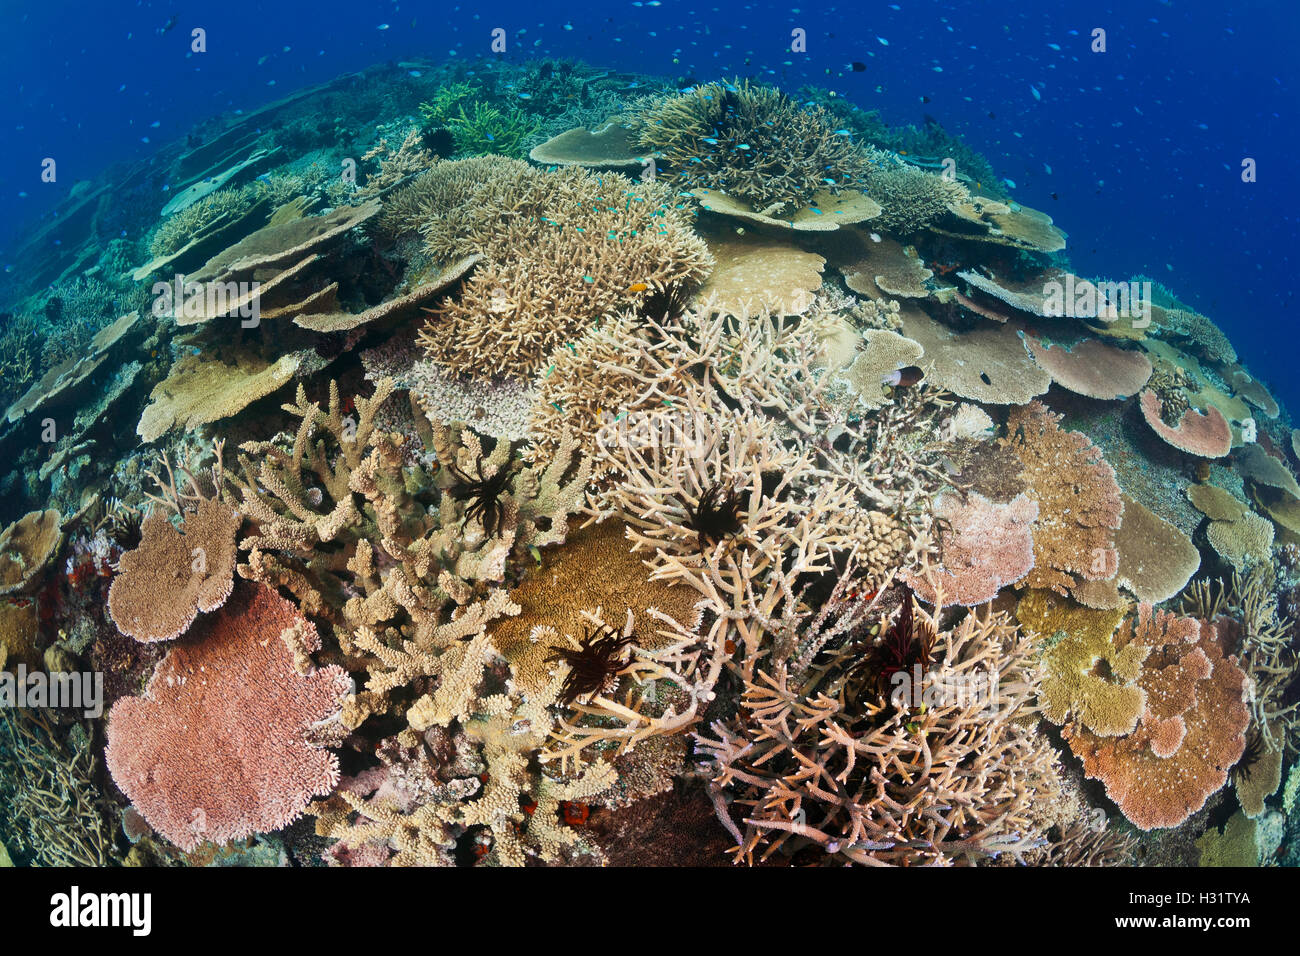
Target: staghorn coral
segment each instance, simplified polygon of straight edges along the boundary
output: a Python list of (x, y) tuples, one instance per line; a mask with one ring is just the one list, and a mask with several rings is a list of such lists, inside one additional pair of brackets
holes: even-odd
[(837, 189), (861, 184), (871, 164), (866, 154), (846, 136), (835, 133), (831, 118), (821, 107), (805, 107), (778, 90), (739, 81), (703, 84), (679, 95), (652, 102), (633, 117), (639, 125), (639, 144), (662, 162), (682, 189), (713, 189), (751, 204), (766, 213), (795, 211), (830, 181)]
[(1176, 826), (1204, 805), (1207, 798), (1226, 783), (1230, 769), (1243, 753), (1249, 715), (1244, 700), (1246, 678), (1233, 657), (1225, 657), (1214, 623), (1152, 610), (1150, 604), (1139, 604), (1137, 620), (1127, 620), (1114, 640), (1118, 648), (1134, 645), (1146, 649), (1146, 658), (1136, 682), (1145, 695), (1145, 705), (1136, 729), (1128, 735), (1101, 737), (1072, 721), (1062, 733), (1083, 764), (1086, 775), (1103, 781), (1107, 792), (1133, 824), (1144, 830)]
[(1113, 470), (1085, 434), (1061, 429), (1059, 416), (1049, 411), (1040, 401), (1011, 409), (1007, 422), (1007, 437), (1000, 442), (1015, 452), (1023, 467), (1023, 476), (1029, 485), (1028, 496), (1038, 503), (1038, 517), (1033, 528), (1035, 567), (1020, 583), (1020, 587), (1046, 587), (1063, 594), (1082, 581), (1106, 580), (1116, 575), (1119, 559), (1113, 536), (1121, 524), (1123, 505)]
[(838, 647), (827, 665), (809, 674), (789, 673), (784, 666), (746, 678), (739, 716), (696, 735), (697, 749), (712, 758), (712, 787), (731, 791), (742, 812), (742, 827), (726, 819), (736, 837), (736, 860), (768, 860), (777, 850), (812, 846), (822, 862), (873, 865), (967, 865), (1006, 856), (1016, 860), (1045, 842), (1033, 822), (1033, 804), (1053, 799), (1058, 790), (1054, 752), (1021, 721), (1037, 684), (1030, 643), (1003, 615), (972, 613), (954, 628), (940, 631), (934, 619), (924, 619), (935, 632), (932, 668), (921, 675), (921, 685), (891, 701), (864, 690), (853, 642)]
[[(0, 828), (10, 849), (29, 865), (60, 867), (106, 867), (121, 862), (115, 847), (109, 809), (96, 781), (99, 765), (91, 735), (81, 723), (60, 728), (48, 710), (7, 707), (0, 709)], [(0, 846), (0, 861), (5, 858), (4, 848)]]
[(379, 168), (355, 194), (357, 200), (382, 195), (409, 178), (425, 171), (436, 161), (436, 157), (421, 147), (421, 132), (413, 128), (407, 131), (401, 144), (396, 150), (390, 147), (386, 139), (382, 139), (362, 156), (363, 161), (378, 159)]
[(475, 100), (471, 112), (466, 112), (464, 103), (460, 104), (456, 114), (446, 116), (446, 125), (451, 130), (459, 154), (499, 154), (517, 157), (523, 153), (527, 142), (537, 135), (541, 128), (541, 121), (514, 106), (504, 112), (485, 102)]
[(215, 613), (204, 617), (159, 665), (143, 696), (120, 699), (110, 711), (105, 759), (114, 780), (155, 830), (188, 852), (205, 840), (218, 843), (286, 826), (301, 814), (312, 796), (332, 791), (338, 779), (338, 759), (318, 745), (329, 739), (327, 723), (336, 716), (351, 682), (341, 667), (323, 667), (304, 677), (296, 672), (292, 655), (279, 636), (288, 627), (315, 636), (292, 605), (261, 584), (241, 584), (233, 599)]

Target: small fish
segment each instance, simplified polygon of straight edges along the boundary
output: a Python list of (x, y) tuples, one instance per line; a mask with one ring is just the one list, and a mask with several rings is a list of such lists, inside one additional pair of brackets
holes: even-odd
[(869, 234), (871, 240), (876, 243), (879, 243), (883, 241), (881, 236), (877, 233), (873, 232)]
[(880, 36), (875, 37), (882, 46), (888, 46), (889, 42), (887, 39)]
[(712, 145), (717, 145), (719, 141), (715, 138), (711, 137), (702, 137), (703, 141)]
[(177, 18), (174, 16), (169, 17), (163, 26), (157, 31), (159, 35), (164, 35), (174, 28), (177, 22)]
[(850, 130), (846, 129), (841, 129), (833, 131), (835, 135), (848, 136), (852, 135)]
[(495, 142), (494, 136), (490, 133), (485, 132), (484, 135), (487, 140), (491, 142)]
[(408, 71), (408, 75), (414, 78), (418, 78), (422, 76), (422, 71), (413, 69)]
[(528, 93), (519, 93), (517, 95), (519, 99), (524, 100), (528, 100), (532, 99), (532, 95)]
[(150, 124), (150, 128), (160, 128), (161, 122), (156, 120)]
[(1060, 51), (1061, 49), (1060, 45), (1055, 43), (1047, 43), (1049, 48), (1055, 51)]
[(627, 291), (630, 293), (637, 293), (646, 291), (649, 287), (647, 283), (643, 282), (636, 282), (629, 286)]
[(1035, 86), (1031, 85), (1031, 92), (1036, 101), (1041, 101), (1041, 94)]
[(391, 27), (386, 23), (382, 23), (376, 27), (377, 30), (382, 31), (388, 30)]
[(738, 144), (735, 148), (739, 150), (743, 150), (747, 151), (751, 148), (749, 144), (741, 143), (743, 144)]

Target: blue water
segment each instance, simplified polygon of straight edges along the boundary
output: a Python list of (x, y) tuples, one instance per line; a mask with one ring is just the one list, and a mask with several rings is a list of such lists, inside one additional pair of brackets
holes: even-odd
[[(1293, 2), (1180, 0), (1105, 3), (1063, 0), (811, 4), (646, 2), (441, 4), (379, 2), (229, 3), (5, 3), (0, 44), (3, 149), (0, 153), (0, 257), (77, 182), (120, 160), (139, 159), (215, 112), (255, 107), (304, 86), (384, 60), (488, 56), (493, 27), (506, 30), (509, 59), (571, 55), (607, 67), (707, 80), (724, 75), (752, 76), (791, 89), (808, 82), (826, 86), (895, 123), (921, 122), (927, 113), (989, 157), (1018, 200), (1050, 213), (1070, 235), (1069, 251), (1078, 272), (1127, 279), (1141, 273), (1161, 281), (1224, 327), (1246, 363), (1292, 408), (1300, 404), (1300, 387), (1292, 373), (1297, 243), (1295, 164), (1300, 155), (1294, 58), (1300, 46), (1300, 6)], [(191, 29), (207, 30), (207, 53), (191, 54)], [(58, 182), (41, 183), (41, 160), (57, 159)], [(794, 29), (806, 30), (807, 53), (789, 52)], [(1107, 52), (1091, 52), (1093, 29), (1106, 30)], [(1256, 160), (1258, 181), (1242, 182), (1242, 161)]]

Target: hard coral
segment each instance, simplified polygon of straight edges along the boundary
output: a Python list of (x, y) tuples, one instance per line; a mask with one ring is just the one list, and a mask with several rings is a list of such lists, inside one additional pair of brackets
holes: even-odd
[[(972, 612), (953, 630), (936, 631), (931, 650), (934, 667), (914, 669), (923, 683), (888, 700), (863, 690), (855, 680), (857, 654), (851, 641), (836, 650), (810, 681), (779, 667), (747, 678), (739, 715), (697, 734), (696, 749), (713, 760), (713, 787), (730, 789), (743, 812), (743, 829), (726, 816), (737, 844), (734, 855), (743, 861), (766, 860), (782, 848), (812, 847), (817, 861), (877, 865), (971, 864), (1004, 856), (1014, 860), (1043, 843), (1032, 808), (1059, 793), (1053, 751), (1020, 720), (1037, 683), (1029, 641), (1001, 615)], [(978, 704), (960, 689), (975, 690)]]
[(0, 532), (0, 595), (29, 593), (38, 586), (41, 574), (63, 544), (62, 517), (56, 509), (30, 512)]
[[(485, 257), (458, 297), (444, 301), (419, 336), (430, 357), (470, 377), (510, 376), (525, 379), (544, 368), (551, 352), (568, 343), (605, 316), (638, 302), (648, 292), (676, 283), (696, 284), (706, 276), (711, 261), (703, 244), (690, 230), (691, 213), (663, 183), (636, 183), (617, 173), (595, 175), (575, 167), (545, 173), (520, 162), (476, 163), (473, 172), (436, 167), (429, 177), (429, 216), (422, 226), (430, 253), (438, 260), (478, 252)], [(509, 217), (498, 214), (503, 207), (512, 210)]]
[(1212, 405), (1203, 413), (1191, 408), (1184, 410), (1175, 427), (1168, 424), (1162, 418), (1162, 399), (1151, 389), (1144, 389), (1140, 396), (1140, 405), (1143, 416), (1150, 427), (1167, 443), (1184, 452), (1208, 458), (1220, 458), (1228, 455), (1232, 445), (1232, 434), (1224, 415)]
[(838, 188), (860, 185), (870, 165), (866, 154), (846, 136), (836, 133), (832, 119), (822, 108), (804, 106), (777, 90), (738, 81), (700, 85), (685, 93), (657, 101), (638, 114), (641, 147), (652, 152), (684, 188), (708, 188), (751, 203), (756, 210), (794, 212), (830, 181)]
[(1080, 581), (1106, 580), (1117, 574), (1119, 557), (1113, 537), (1121, 524), (1123, 504), (1113, 470), (1085, 434), (1061, 429), (1059, 417), (1038, 401), (1011, 409), (1007, 423), (1007, 437), (1001, 441), (1019, 456), (1030, 488), (1028, 495), (1038, 503), (1039, 513), (1034, 528), (1035, 567), (1021, 583), (1021, 587), (1047, 587), (1064, 595)]
[(1101, 737), (1073, 722), (1062, 733), (1083, 762), (1086, 775), (1104, 782), (1107, 792), (1133, 824), (1144, 830), (1176, 826), (1202, 807), (1209, 796), (1224, 786), (1231, 768), (1243, 754), (1249, 714), (1244, 701), (1247, 679), (1234, 658), (1224, 656), (1215, 624), (1153, 610), (1149, 604), (1141, 604), (1136, 621), (1127, 621), (1115, 639), (1116, 647), (1139, 646), (1147, 651), (1137, 683), (1145, 695), (1145, 705), (1137, 728), (1128, 735)]
[(193, 851), (203, 840), (219, 843), (286, 826), (301, 814), (312, 796), (331, 791), (338, 779), (338, 759), (319, 746), (323, 724), (336, 715), (351, 682), (339, 667), (323, 667), (304, 677), (295, 671), (291, 654), (279, 635), (288, 627), (314, 636), (314, 631), (289, 602), (259, 584), (241, 584), (233, 599), (215, 613), (202, 619), (160, 664), (143, 696), (118, 700), (109, 715), (105, 760), (114, 780), (156, 831), (183, 849)]
[(225, 603), (233, 588), (236, 536), (242, 520), (229, 506), (216, 499), (201, 499), (185, 513), (182, 528), (178, 531), (161, 508), (150, 512), (142, 524), (142, 540), (136, 549), (124, 553), (119, 560), (118, 572), (109, 590), (108, 611), (121, 633), (144, 642), (172, 640), (185, 632), (200, 612), (212, 612)]
[(993, 600), (1001, 588), (1019, 581), (1034, 568), (1034, 543), (1030, 528), (1039, 515), (1039, 505), (1022, 493), (1008, 504), (997, 504), (972, 491), (965, 502), (951, 492), (935, 500), (933, 514), (948, 526), (941, 536), (942, 562), (939, 568), (920, 572), (905, 572), (902, 577), (929, 605), (941, 600), (946, 604), (975, 605)]

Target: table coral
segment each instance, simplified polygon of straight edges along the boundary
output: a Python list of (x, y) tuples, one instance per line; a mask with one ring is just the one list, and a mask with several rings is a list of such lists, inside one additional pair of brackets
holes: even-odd
[(1133, 824), (1144, 830), (1176, 826), (1202, 807), (1209, 796), (1225, 785), (1230, 769), (1242, 755), (1249, 716), (1244, 700), (1247, 679), (1233, 657), (1225, 657), (1215, 624), (1151, 609), (1150, 604), (1141, 604), (1136, 619), (1127, 621), (1114, 641), (1121, 648), (1134, 644), (1147, 649), (1147, 659), (1136, 682), (1145, 694), (1145, 705), (1137, 729), (1129, 735), (1102, 737), (1071, 721), (1062, 733), (1082, 760), (1087, 776), (1103, 781), (1107, 792)]
[(972, 606), (993, 600), (1001, 588), (1016, 583), (1034, 568), (1034, 543), (1030, 528), (1039, 515), (1038, 504), (1023, 493), (1007, 504), (997, 504), (972, 491), (964, 502), (952, 492), (940, 496), (933, 505), (933, 515), (948, 525), (941, 535), (942, 562), (939, 567), (921, 572), (907, 572), (902, 577), (925, 602)]
[(337, 715), (350, 682), (344, 670), (331, 665), (304, 677), (295, 671), (292, 654), (279, 636), (288, 627), (309, 628), (292, 604), (259, 584), (241, 584), (231, 602), (202, 619), (159, 665), (143, 696), (118, 700), (109, 715), (105, 759), (114, 780), (154, 829), (184, 850), (194, 850), (203, 840), (220, 843), (288, 825), (303, 812), (311, 796), (331, 792), (338, 779), (338, 758), (312, 741), (323, 740), (326, 722)]
[(1034, 529), (1035, 567), (1021, 583), (1021, 587), (1046, 587), (1065, 594), (1080, 581), (1110, 579), (1117, 573), (1119, 556), (1115, 546), (1115, 532), (1120, 526), (1124, 507), (1113, 469), (1084, 434), (1060, 428), (1060, 417), (1038, 401), (1011, 409), (1007, 422), (1007, 437), (1001, 441), (1019, 456), (1029, 488), (1028, 495), (1040, 506)]

